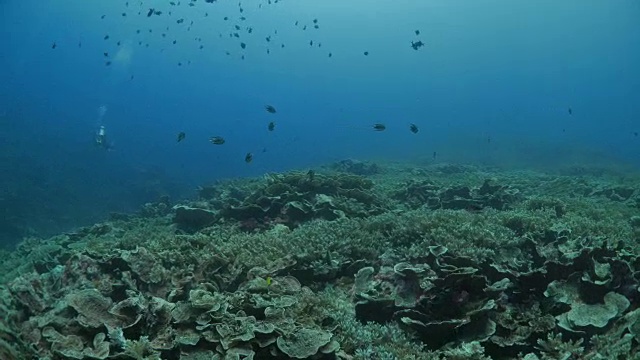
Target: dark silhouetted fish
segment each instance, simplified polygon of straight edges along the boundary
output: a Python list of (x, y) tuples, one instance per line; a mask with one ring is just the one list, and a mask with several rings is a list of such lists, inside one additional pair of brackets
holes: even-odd
[(416, 42), (412, 41), (411, 43), (411, 47), (415, 50), (417, 50), (425, 45), (422, 41), (418, 41)]
[(215, 137), (211, 137), (209, 141), (213, 144), (216, 145), (221, 145), (225, 143), (226, 142), (224, 138), (220, 136), (213, 136)]

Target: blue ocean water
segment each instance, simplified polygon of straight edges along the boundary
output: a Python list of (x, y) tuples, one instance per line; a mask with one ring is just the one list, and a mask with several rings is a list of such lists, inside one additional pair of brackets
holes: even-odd
[[(569, 163), (640, 163), (640, 2), (632, 0), (605, 1), (337, 1), (178, 1), (175, 6), (168, 1), (4, 1), (0, 5), (0, 157), (0, 243), (13, 244), (24, 236), (52, 234), (104, 218), (111, 211), (134, 211), (142, 204), (168, 194), (174, 199), (191, 195), (198, 185), (223, 178), (257, 176), (268, 172), (311, 167), (346, 158), (380, 161), (433, 161), (527, 167), (549, 167)], [(95, 145), (95, 133), (104, 125), (112, 152)], [(221, 135), (227, 140), (223, 146), (212, 145), (208, 138)], [(388, 129), (380, 133), (372, 130), (373, 123), (384, 123)], [(412, 122), (421, 129), (416, 135), (408, 130)], [(275, 106), (276, 114), (265, 112), (264, 105)], [(414, 50), (410, 44), (421, 40), (425, 45)], [(250, 151), (254, 159), (248, 165), (243, 158)], [(266, 129), (270, 121), (277, 123), (274, 132)], [(180, 131), (187, 136), (177, 143)]]

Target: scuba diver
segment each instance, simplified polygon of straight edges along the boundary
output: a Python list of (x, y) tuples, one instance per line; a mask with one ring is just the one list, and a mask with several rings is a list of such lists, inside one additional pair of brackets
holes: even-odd
[(103, 124), (103, 120), (106, 114), (108, 109), (106, 105), (101, 105), (98, 109), (98, 115), (97, 124), (98, 128), (94, 135), (94, 142), (96, 146), (103, 149), (108, 151), (112, 151), (114, 147), (112, 142), (107, 139), (106, 130), (105, 126)]
[(97, 131), (96, 130), (95, 139), (95, 145), (108, 151), (114, 150), (113, 149), (113, 143), (109, 142), (106, 136), (106, 130), (104, 125), (101, 125)]

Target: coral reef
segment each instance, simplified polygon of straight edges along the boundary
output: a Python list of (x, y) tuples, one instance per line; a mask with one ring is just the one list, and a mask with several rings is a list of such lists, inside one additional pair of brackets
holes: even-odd
[[(269, 176), (265, 183), (248, 191), (234, 188), (218, 191), (230, 195), (225, 198), (202, 204), (206, 208), (175, 206), (176, 214), (174, 221), (184, 229), (198, 230), (221, 220), (230, 220), (237, 221), (240, 227), (246, 231), (263, 230), (278, 224), (293, 228), (313, 219), (333, 220), (345, 217), (364, 217), (382, 212), (384, 207), (372, 190), (373, 182), (355, 175), (343, 174), (322, 174), (295, 172), (286, 174)], [(211, 187), (200, 190), (200, 196), (210, 196), (217, 192)]]
[(332, 164), (329, 167), (333, 170), (340, 172), (350, 173), (356, 175), (365, 176), (369, 176), (378, 174), (383, 171), (381, 167), (375, 163), (371, 162), (355, 160), (356, 159), (346, 159), (339, 161)]
[(16, 333), (7, 333), (37, 345), (33, 355), (39, 358), (104, 359), (108, 357), (137, 358), (131, 354), (144, 354), (145, 358), (162, 358), (210, 354), (211, 358), (231, 358), (239, 354), (244, 358), (262, 354), (273, 356), (288, 355), (293, 358), (306, 358), (317, 353), (332, 354), (340, 348), (330, 331), (322, 328), (322, 319), (309, 318), (313, 313), (305, 310), (313, 300), (314, 293), (290, 276), (279, 276), (275, 269), (253, 268), (241, 273), (225, 258), (216, 256), (204, 257), (189, 270), (169, 272), (158, 257), (141, 246), (133, 250), (118, 250), (108, 254), (98, 255), (85, 251), (76, 252), (64, 265), (58, 265), (52, 272), (24, 274), (9, 283), (9, 298), (14, 300), (14, 312), (22, 320)]
[(518, 189), (509, 189), (509, 186), (495, 184), (492, 180), (486, 179), (482, 185), (476, 188), (471, 188), (467, 186), (456, 186), (443, 188), (428, 180), (422, 180), (418, 181), (410, 180), (400, 189), (394, 194), (394, 198), (408, 205), (413, 208), (424, 206), (430, 209), (445, 209), (478, 211), (484, 208), (489, 207), (499, 210), (505, 210), (518, 200)]
[(0, 274), (0, 359), (409, 359), (631, 359), (640, 357), (640, 226), (637, 187), (640, 177), (617, 178), (583, 171), (581, 177), (502, 171), (455, 165), (414, 167), (392, 164), (387, 168), (376, 164), (375, 178), (353, 175), (355, 170), (334, 172), (297, 172), (269, 175), (260, 179), (237, 180), (201, 187), (198, 199), (170, 206), (168, 200), (146, 205), (138, 214), (113, 216), (109, 221), (46, 239), (27, 238), (14, 252), (5, 252)]

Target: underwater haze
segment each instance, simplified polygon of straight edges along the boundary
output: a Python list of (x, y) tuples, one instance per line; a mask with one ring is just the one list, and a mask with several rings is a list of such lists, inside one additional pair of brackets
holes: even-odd
[[(7, 247), (28, 236), (47, 236), (104, 219), (110, 212), (134, 212), (143, 204), (168, 196), (175, 200), (193, 195), (197, 186), (222, 179), (260, 176), (265, 173), (314, 167), (345, 159), (431, 163), (462, 163), (525, 168), (551, 168), (565, 164), (618, 164), (635, 167), (640, 164), (640, 2), (632, 0), (608, 1), (418, 1), (312, 0), (250, 1), (84, 1), (4, 0), (0, 5), (2, 48), (0, 55), (1, 205), (0, 242)], [(216, 135), (226, 140), (221, 146), (209, 141)], [(106, 143), (96, 144), (102, 126)], [(376, 131), (375, 124), (384, 125), (384, 131)]]

